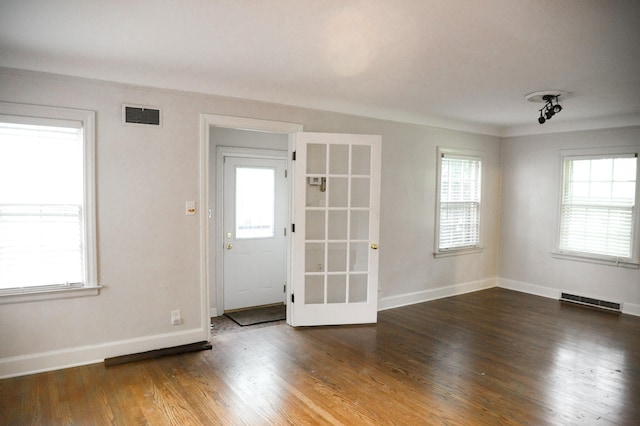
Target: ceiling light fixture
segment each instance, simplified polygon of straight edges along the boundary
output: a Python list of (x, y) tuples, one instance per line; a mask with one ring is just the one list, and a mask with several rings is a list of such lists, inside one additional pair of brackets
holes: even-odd
[(548, 120), (555, 116), (555, 114), (559, 113), (563, 108), (559, 100), (560, 96), (566, 96), (566, 92), (554, 90), (555, 91), (547, 91), (530, 93), (524, 97), (531, 102), (543, 102), (546, 104), (539, 110), (540, 114), (538, 121), (540, 124), (544, 124)]

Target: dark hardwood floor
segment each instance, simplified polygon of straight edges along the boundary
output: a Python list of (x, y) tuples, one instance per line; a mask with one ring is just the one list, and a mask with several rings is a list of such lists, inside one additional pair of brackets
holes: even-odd
[(98, 364), (0, 381), (0, 425), (43, 424), (117, 424), (121, 425), (214, 424), (420, 424), (473, 425), (520, 424), (543, 425), (599, 424), (640, 425), (640, 318), (603, 312), (502, 289), (493, 289), (381, 312), (378, 325), (327, 327), (294, 329), (282, 323), (212, 336), (213, 350), (108, 367)]

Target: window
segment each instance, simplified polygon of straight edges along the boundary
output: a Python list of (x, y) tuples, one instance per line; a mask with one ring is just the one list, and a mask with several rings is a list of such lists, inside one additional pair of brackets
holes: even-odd
[(0, 103), (0, 300), (6, 302), (62, 297), (74, 293), (97, 294), (95, 243), (93, 155), (93, 113), (85, 111)]
[(260, 168), (238, 167), (236, 171), (236, 239), (245, 239), (272, 238), (275, 234), (275, 170), (268, 168)]
[(481, 184), (482, 176), (482, 156), (476, 152), (470, 151), (454, 150), (438, 148), (438, 170), (436, 224), (436, 256), (463, 252), (476, 251), (480, 249)]
[(560, 203), (558, 249), (558, 254), (581, 257), (628, 266), (637, 266), (638, 258), (636, 203), (637, 195), (637, 153), (622, 153), (618, 154), (564, 156), (562, 160), (562, 186)]

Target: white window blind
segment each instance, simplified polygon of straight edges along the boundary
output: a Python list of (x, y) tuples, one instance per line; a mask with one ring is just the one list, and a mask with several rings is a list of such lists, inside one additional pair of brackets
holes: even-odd
[(14, 288), (35, 291), (52, 286), (73, 287), (84, 285), (84, 216), (83, 211), (84, 189), (83, 133), (80, 124), (48, 125), (23, 124), (9, 121), (0, 117), (0, 294)]
[(440, 156), (439, 197), (439, 214), (437, 251), (441, 252), (445, 251), (479, 247), (481, 188), (482, 161), (480, 157), (446, 153), (442, 152)]
[(561, 253), (575, 253), (630, 261), (634, 254), (633, 250), (634, 238), (634, 212), (636, 201), (637, 158), (634, 154), (596, 157), (565, 157), (563, 161), (563, 184), (561, 201), (559, 249)]

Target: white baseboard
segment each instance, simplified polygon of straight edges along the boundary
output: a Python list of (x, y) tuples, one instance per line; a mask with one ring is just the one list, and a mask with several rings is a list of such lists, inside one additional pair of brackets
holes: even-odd
[(169, 333), (138, 338), (85, 346), (5, 358), (0, 359), (0, 379), (37, 373), (102, 362), (107, 358), (165, 348), (177, 346), (208, 340), (208, 328), (205, 332), (201, 329), (192, 329), (174, 333)]
[(406, 294), (381, 298), (378, 300), (378, 310), (380, 311), (443, 298), (467, 293), (491, 288), (496, 286), (496, 278), (490, 278), (482, 280), (458, 284)]
[(640, 316), (640, 304), (626, 303), (623, 302), (622, 307), (622, 313), (627, 314), (635, 316)]
[[(497, 278), (497, 286), (503, 288), (522, 292), (530, 294), (558, 300), (562, 292), (562, 289), (556, 289), (523, 282), (502, 278)], [(622, 313), (640, 317), (640, 304), (635, 304), (626, 302), (622, 302)], [(586, 296), (602, 299), (606, 299), (606, 297), (591, 295)]]
[(497, 287), (513, 290), (530, 294), (558, 300), (561, 292), (560, 290), (529, 283), (513, 280), (498, 277), (496, 281)]

